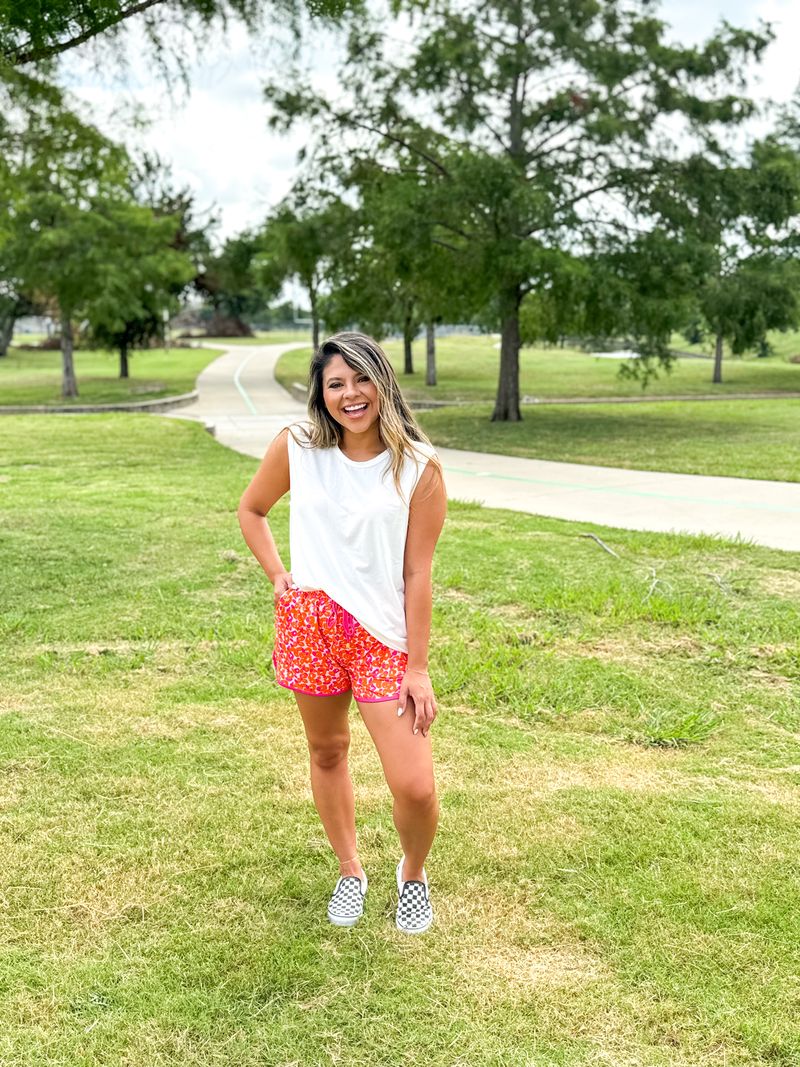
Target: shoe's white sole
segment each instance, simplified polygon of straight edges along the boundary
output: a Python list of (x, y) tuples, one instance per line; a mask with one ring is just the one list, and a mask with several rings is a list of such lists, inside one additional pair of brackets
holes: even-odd
[(400, 925), (396, 922), (395, 924), (397, 929), (406, 934), (415, 934), (422, 933), (428, 930), (433, 923), (434, 918), (432, 915), (426, 925), (412, 929), (407, 928)]
[(347, 918), (331, 916), (329, 912), (328, 917), (329, 922), (340, 927), (350, 927), (356, 924), (362, 916), (350, 917)]

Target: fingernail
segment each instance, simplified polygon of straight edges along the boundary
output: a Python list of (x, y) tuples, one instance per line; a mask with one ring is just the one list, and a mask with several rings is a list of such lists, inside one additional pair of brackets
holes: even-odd
[(404, 710), (402, 707), (398, 707), (397, 711), (397, 715), (398, 717), (402, 715)]
[(415, 736), (418, 732), (418, 729), (416, 728), (414, 728), (413, 732)]

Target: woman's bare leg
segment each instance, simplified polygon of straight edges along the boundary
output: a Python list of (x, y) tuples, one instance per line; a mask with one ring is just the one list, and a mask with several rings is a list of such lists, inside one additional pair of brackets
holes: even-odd
[(339, 860), (340, 874), (361, 876), (363, 872), (357, 850), (353, 788), (348, 766), (348, 754), (350, 739), (348, 712), (352, 693), (326, 697), (311, 696), (295, 692), (295, 697), (303, 722), (309, 747), (312, 791), (316, 807), (331, 845)]
[(409, 704), (403, 716), (397, 717), (398, 700), (374, 703), (358, 702), (359, 710), (376, 746), (387, 781), (394, 798), (393, 815), (405, 858), (402, 878), (422, 880), (422, 868), (431, 847), (438, 826), (439, 805), (435, 787), (430, 733), (426, 736), (413, 734), (413, 704)]

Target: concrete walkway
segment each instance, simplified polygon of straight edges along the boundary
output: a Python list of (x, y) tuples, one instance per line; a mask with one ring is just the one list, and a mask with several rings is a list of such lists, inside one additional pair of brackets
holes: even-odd
[[(559, 518), (641, 530), (719, 534), (728, 537), (738, 536), (768, 546), (800, 552), (800, 484), (643, 471), (526, 459), (442, 448), (438, 451), (443, 464), (450, 498)], [(198, 402), (170, 413), (168, 417), (196, 419), (205, 423), (223, 445), (259, 458), (275, 434), (288, 422), (305, 417), (305, 406), (292, 398), (274, 379), (274, 365), (282, 353), (306, 344), (231, 347), (198, 377)]]

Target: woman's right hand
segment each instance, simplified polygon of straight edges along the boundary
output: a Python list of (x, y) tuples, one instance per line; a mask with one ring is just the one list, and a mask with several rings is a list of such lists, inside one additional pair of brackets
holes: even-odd
[(292, 575), (288, 572), (282, 572), (275, 576), (273, 580), (274, 590), (274, 604), (276, 605), (281, 596), (287, 591), (294, 586)]

